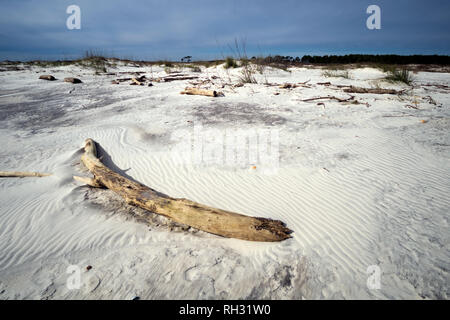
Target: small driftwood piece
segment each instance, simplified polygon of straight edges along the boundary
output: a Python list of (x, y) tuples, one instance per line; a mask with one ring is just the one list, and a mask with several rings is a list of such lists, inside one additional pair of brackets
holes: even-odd
[[(335, 100), (341, 103), (360, 104), (367, 105), (365, 106), (370, 107), (370, 104), (368, 103), (364, 103), (357, 100), (355, 100), (355, 96), (350, 96), (350, 97), (345, 99), (336, 97), (334, 96), (323, 96), (325, 97), (320, 97), (310, 98), (301, 100), (299, 101), (307, 102), (319, 100)], [(324, 107), (326, 106), (322, 103), (318, 103), (317, 105), (321, 105)]]
[(367, 93), (374, 94), (389, 94), (398, 95), (403, 93), (403, 91), (398, 91), (393, 89), (373, 88), (364, 88), (351, 86), (350, 88), (344, 89), (344, 92), (349, 93), (359, 93), (363, 94)]
[(354, 100), (355, 97), (353, 96), (348, 97), (350, 98), (344, 99), (333, 96), (325, 96), (323, 97), (319, 97), (304, 99), (300, 101), (306, 102), (318, 100), (335, 100), (342, 103), (344, 102), (348, 102)]
[(281, 89), (289, 89), (293, 88), (302, 87), (310, 88), (310, 87), (307, 83), (311, 80), (308, 80), (304, 82), (301, 82), (294, 84), (289, 83), (285, 83), (277, 86)]
[(75, 84), (82, 83), (82, 81), (80, 79), (72, 77), (66, 77), (68, 78), (64, 78), (64, 82), (72, 83)]
[(439, 84), (423, 84), (420, 86), (435, 87), (441, 89), (450, 89), (450, 86)]
[(148, 83), (148, 86), (152, 86), (151, 82), (149, 82), (151, 80), (145, 77), (147, 76), (143, 75), (142, 76), (129, 78), (119, 78), (111, 81), (112, 84), (120, 84), (121, 82), (130, 81), (130, 85), (145, 85), (147, 81)]
[(85, 143), (84, 153), (80, 159), (95, 177), (84, 181), (93, 186), (103, 186), (113, 191), (125, 199), (128, 204), (135, 205), (155, 213), (163, 215), (177, 222), (220, 236), (253, 241), (263, 241), (267, 242), (280, 241), (290, 238), (291, 231), (281, 221), (264, 218), (246, 216), (241, 214), (214, 208), (183, 198), (173, 198), (158, 192), (142, 184), (128, 179), (104, 165), (97, 156), (95, 140), (87, 139)]
[(127, 71), (120, 71), (122, 72), (117, 72), (113, 74), (133, 74), (137, 76), (138, 76), (143, 73), (147, 73), (144, 71), (136, 71), (131, 73)]
[(42, 177), (49, 176), (52, 174), (48, 173), (30, 172), (24, 172), (6, 171), (0, 171), (0, 177)]
[(218, 97), (219, 95), (219, 93), (217, 91), (213, 90), (200, 89), (191, 87), (187, 87), (184, 91), (180, 92), (181, 94), (194, 95), (201, 95), (205, 96)]
[(294, 88), (298, 87), (294, 84), (287, 83), (280, 85), (279, 86), (280, 89), (287, 89)]
[(142, 82), (135, 78), (132, 78), (131, 81), (133, 81), (129, 84), (132, 85), (144, 85), (144, 82)]
[(57, 79), (54, 76), (50, 75), (42, 75), (38, 78), (44, 80), (53, 81)]
[(194, 86), (204, 86), (210, 84), (215, 84), (209, 79), (198, 79), (195, 81), (189, 81), (189, 85), (190, 84)]
[(132, 78), (119, 78), (115, 80), (112, 80), (117, 82), (118, 82), (118, 83), (132, 80)]
[(160, 82), (168, 82), (180, 80), (192, 80), (200, 78), (197, 76), (182, 75), (178, 76), (179, 75), (174, 75), (172, 76), (162, 77), (155, 80), (153, 81)]

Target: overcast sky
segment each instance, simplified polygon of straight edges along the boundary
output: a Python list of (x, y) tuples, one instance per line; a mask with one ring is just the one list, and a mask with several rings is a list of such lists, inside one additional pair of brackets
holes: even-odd
[[(444, 0), (374, 0), (370, 1), (362, 0), (227, 0), (127, 0), (123, 1), (105, 0), (0, 0), (0, 60), (51, 59), (61, 59), (79, 57), (87, 50), (94, 50), (105, 55), (137, 59), (178, 59), (189, 54), (195, 59), (211, 59), (229, 55), (235, 39), (245, 40), (248, 56), (275, 54), (298, 56), (309, 54), (384, 53), (411, 54), (450, 54), (450, 0)], [(381, 7), (381, 30), (369, 30), (366, 26), (367, 15), (366, 10), (371, 3)], [(66, 12), (67, 7), (74, 4), (81, 8), (81, 30), (67, 30), (66, 21), (69, 16)]]

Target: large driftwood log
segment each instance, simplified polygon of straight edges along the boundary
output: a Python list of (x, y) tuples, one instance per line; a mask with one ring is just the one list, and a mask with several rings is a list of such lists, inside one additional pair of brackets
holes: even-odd
[(20, 172), (0, 171), (0, 177), (42, 177), (49, 176), (52, 175), (48, 173), (30, 172)]
[(194, 95), (201, 95), (206, 96), (217, 97), (219, 94), (216, 92), (218, 91), (201, 89), (191, 87), (187, 87), (184, 91), (180, 92), (181, 94)]
[(177, 222), (214, 234), (227, 237), (253, 241), (280, 241), (289, 238), (292, 231), (286, 227), (281, 221), (248, 216), (206, 206), (187, 199), (179, 198), (173, 198), (158, 192), (142, 184), (132, 181), (113, 171), (103, 164), (97, 156), (95, 141), (87, 138), (85, 145), (84, 152), (81, 159), (84, 164), (94, 176), (93, 180), (88, 178), (87, 183), (92, 186), (105, 186), (123, 197), (127, 203), (132, 204), (161, 215), (168, 217)]

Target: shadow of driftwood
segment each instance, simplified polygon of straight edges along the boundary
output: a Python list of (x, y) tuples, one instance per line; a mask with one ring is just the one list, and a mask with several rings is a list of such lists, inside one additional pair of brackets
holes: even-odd
[[(96, 142), (97, 157), (100, 158), (102, 163), (106, 166), (113, 171), (130, 180), (141, 185), (144, 185), (127, 174), (126, 171), (130, 170), (131, 168), (126, 169), (124, 170), (118, 167), (113, 161), (111, 157), (108, 153), (104, 148), (102, 148), (100, 144)], [(169, 198), (169, 196), (154, 189), (147, 186), (145, 186), (149, 188), (154, 192), (160, 197)]]
[(111, 157), (107, 151), (98, 143), (96, 142), (97, 157), (100, 159), (103, 164), (115, 172), (130, 180), (134, 182), (139, 183), (139, 182), (135, 180), (125, 172), (129, 171), (131, 168), (126, 169), (122, 169), (117, 166), (113, 161)]

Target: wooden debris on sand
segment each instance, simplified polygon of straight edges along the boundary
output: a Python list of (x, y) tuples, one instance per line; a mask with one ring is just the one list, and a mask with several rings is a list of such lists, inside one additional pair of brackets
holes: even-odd
[(345, 99), (336, 97), (334, 96), (324, 96), (322, 97), (315, 97), (301, 100), (301, 101), (306, 102), (320, 100), (335, 100), (339, 102), (348, 102), (352, 100), (354, 100), (355, 96), (350, 96), (350, 97)]
[(42, 75), (38, 78), (44, 80), (53, 81), (57, 79), (54, 76), (50, 75)]
[(44, 177), (52, 175), (49, 173), (29, 172), (8, 171), (0, 171), (0, 177)]
[(214, 234), (225, 237), (254, 241), (264, 241), (268, 242), (281, 241), (290, 238), (291, 231), (281, 221), (264, 218), (248, 216), (203, 205), (187, 199), (170, 197), (137, 182), (131, 180), (115, 172), (102, 163), (97, 156), (96, 143), (91, 138), (85, 141), (84, 153), (81, 158), (82, 162), (93, 175), (93, 178), (75, 178), (92, 186), (103, 186), (113, 191), (125, 199), (128, 204), (135, 205), (155, 213), (163, 215), (177, 222)]
[(134, 77), (130, 79), (131, 81), (130, 85), (145, 85), (146, 81), (147, 82), (151, 83), (149, 78), (148, 80), (145, 75), (143, 75), (139, 77)]
[(133, 81), (129, 84), (132, 85), (144, 85), (144, 82), (139, 80), (135, 78), (132, 78), (131, 81)]
[[(357, 100), (355, 100), (355, 96), (351, 96), (348, 98), (341, 98), (334, 96), (324, 96), (322, 97), (315, 97), (301, 100), (299, 101), (306, 102), (307, 102), (319, 100), (333, 100), (337, 101), (341, 103), (358, 104), (362, 104), (367, 106), (368, 107), (371, 105), (368, 103), (364, 103)], [(316, 104), (325, 106), (322, 102), (321, 104)]]
[(202, 89), (191, 87), (186, 87), (184, 91), (180, 92), (180, 94), (195, 95), (200, 95), (213, 97), (217, 97), (223, 95), (223, 94), (214, 90), (210, 90)]
[(131, 85), (143, 85), (147, 84), (148, 86), (152, 86), (151, 80), (145, 77), (147, 76), (143, 75), (138, 77), (123, 78), (119, 78), (111, 81), (112, 84), (121, 84), (119, 83), (124, 82), (131, 81), (130, 84)]
[(80, 79), (72, 77), (66, 77), (68, 78), (64, 78), (64, 82), (72, 83), (75, 84), (82, 83), (82, 81)]
[(129, 81), (133, 78), (119, 78), (115, 80), (112, 80), (117, 83), (126, 82), (124, 81)]
[(391, 94), (396, 95), (403, 94), (404, 90), (400, 91), (399, 91), (393, 89), (373, 88), (365, 88), (350, 86), (349, 88), (345, 89), (344, 88), (344, 92), (349, 93), (358, 93), (363, 94), (367, 93), (374, 94)]
[(308, 80), (304, 82), (300, 82), (295, 84), (289, 83), (285, 83), (277, 86), (281, 89), (290, 89), (299, 87), (303, 87), (310, 88), (311, 86), (307, 84), (310, 80)]
[(449, 90), (450, 88), (450, 86), (439, 84), (421, 84), (421, 86), (428, 87), (435, 87), (441, 89)]
[(154, 81), (159, 82), (167, 82), (185, 80), (191, 80), (198, 79), (199, 77), (194, 75), (180, 74), (169, 74), (168, 76), (156, 78)]

